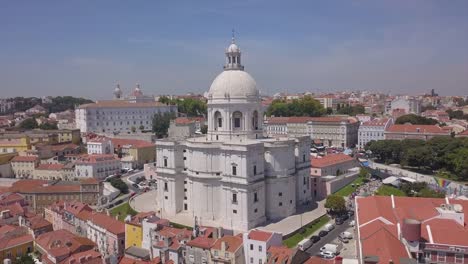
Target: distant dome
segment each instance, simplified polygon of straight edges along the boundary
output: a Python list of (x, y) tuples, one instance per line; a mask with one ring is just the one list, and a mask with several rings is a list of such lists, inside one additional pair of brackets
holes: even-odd
[(233, 43), (227, 48), (227, 52), (240, 52), (240, 50), (238, 46), (234, 43)]
[(209, 91), (209, 95), (213, 98), (224, 98), (228, 96), (232, 98), (243, 98), (255, 96), (260, 95), (256, 87), (256, 83), (254, 79), (247, 72), (239, 70), (230, 70), (228, 71), (224, 71), (216, 77), (212, 83)]

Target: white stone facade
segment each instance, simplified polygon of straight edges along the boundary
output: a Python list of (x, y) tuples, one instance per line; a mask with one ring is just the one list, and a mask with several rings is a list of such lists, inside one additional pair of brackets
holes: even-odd
[(369, 142), (375, 140), (373, 141), (384, 140), (385, 138), (385, 131), (389, 126), (393, 124), (393, 118), (381, 118), (383, 119), (378, 119), (363, 123), (359, 128), (358, 135), (358, 143), (357, 147), (360, 149), (364, 149), (365, 145)]
[(268, 220), (280, 219), (294, 214), (297, 206), (311, 201), (311, 194), (309, 185), (310, 163), (310, 137), (295, 138), (267, 139), (262, 137), (262, 123), (258, 121), (263, 115), (260, 98), (255, 82), (252, 77), (243, 71), (243, 67), (240, 63), (240, 50), (231, 46), (226, 52), (227, 60), (224, 71), (214, 81), (208, 94), (208, 135), (182, 140), (168, 139), (158, 141), (156, 145), (156, 178), (158, 182), (157, 197), (157, 208), (163, 218), (169, 218), (178, 214), (183, 214), (193, 219), (197, 217), (202, 222), (208, 220), (227, 229), (245, 231), (261, 224)]
[(103, 155), (89, 155), (82, 157), (76, 162), (75, 167), (75, 174), (77, 178), (94, 178), (100, 180), (104, 180), (107, 176), (111, 175), (115, 175), (119, 173), (121, 169), (120, 160), (116, 158), (112, 155)]
[(388, 113), (390, 114), (395, 110), (399, 109), (405, 111), (405, 114), (415, 114), (419, 115), (421, 112), (421, 101), (415, 98), (407, 97), (401, 97), (394, 99), (391, 103), (390, 108)]
[(170, 112), (177, 113), (177, 106), (162, 104), (158, 102), (133, 102), (118, 100), (114, 100), (112, 101), (104, 101), (90, 104), (82, 105), (75, 110), (75, 120), (77, 128), (79, 128), (82, 133), (90, 132), (99, 133), (130, 133), (140, 131), (142, 127), (144, 130), (151, 130), (153, 117), (156, 114)]
[(107, 138), (96, 138), (98, 139), (93, 139), (88, 141), (87, 144), (87, 153), (90, 154), (113, 154), (114, 149), (112, 143), (111, 139)]

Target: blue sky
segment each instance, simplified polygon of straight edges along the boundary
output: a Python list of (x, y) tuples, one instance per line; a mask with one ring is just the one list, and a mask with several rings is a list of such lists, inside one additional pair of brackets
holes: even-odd
[(265, 0), (237, 1), (109, 1), (47, 1), (15, 1), (1, 1), (0, 9), (0, 97), (16, 96), (72, 95), (101, 99), (110, 97), (116, 81), (128, 93), (138, 81), (144, 92), (150, 94), (178, 94), (207, 91), (214, 77), (222, 70), (224, 48), (229, 44), (232, 27), (236, 30), (237, 42), (242, 49), (245, 68), (255, 78), (262, 93), (272, 94), (279, 91), (296, 92), (320, 92), (361, 89), (397, 93), (419, 94), (434, 89), (443, 95), (468, 95), (468, 0), (437, 1), (425, 0), (399, 0), (287, 1)]

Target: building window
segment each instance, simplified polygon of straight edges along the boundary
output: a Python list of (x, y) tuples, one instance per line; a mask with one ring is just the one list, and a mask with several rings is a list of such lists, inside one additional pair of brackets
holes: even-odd
[(165, 167), (169, 166), (167, 165), (168, 163), (167, 162), (167, 158), (164, 158), (164, 167)]
[(282, 202), (279, 202), (279, 206), (281, 207), (282, 206)]
[(188, 210), (188, 205), (186, 204), (184, 204), (184, 210)]
[(458, 264), (463, 264), (464, 262), (464, 254), (457, 253), (456, 255), (455, 253), (455, 263)]
[(262, 252), (262, 246), (259, 246), (258, 248), (259, 252)]
[(236, 176), (237, 174), (237, 167), (236, 166), (232, 166), (232, 175)]
[(254, 202), (258, 202), (258, 196), (256, 191), (254, 194)]
[(241, 123), (242, 113), (238, 112), (236, 112), (233, 114), (234, 124), (234, 128), (241, 128)]
[(237, 214), (237, 210), (233, 210), (233, 214)]
[(165, 196), (165, 200), (168, 200), (168, 196)]
[(256, 207), (254, 210), (254, 213), (257, 213), (258, 211), (258, 209)]
[(237, 193), (233, 193), (232, 196), (232, 203), (237, 204)]
[(282, 197), (282, 192), (279, 192), (278, 195), (280, 197)]
[(446, 253), (444, 252), (439, 252), (441, 251), (437, 252), (437, 261), (440, 262), (445, 262), (446, 260)]
[(250, 263), (253, 263), (254, 261), (253, 257), (250, 258)]
[(168, 183), (166, 182), (164, 182), (164, 191), (168, 191)]
[(250, 250), (253, 250), (254, 246), (253, 244), (250, 244)]
[(255, 164), (253, 167), (253, 174), (256, 175), (257, 173), (257, 168)]
[(307, 161), (306, 160), (306, 156), (307, 155), (303, 154), (303, 162)]

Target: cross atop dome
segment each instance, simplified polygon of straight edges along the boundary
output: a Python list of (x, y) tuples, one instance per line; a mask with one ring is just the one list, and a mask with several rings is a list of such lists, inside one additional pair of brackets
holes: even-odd
[(245, 66), (241, 65), (241, 53), (240, 49), (235, 42), (235, 39), (234, 30), (232, 30), (232, 36), (231, 43), (225, 52), (226, 58), (226, 63), (224, 67), (224, 70), (244, 70), (244, 67)]

